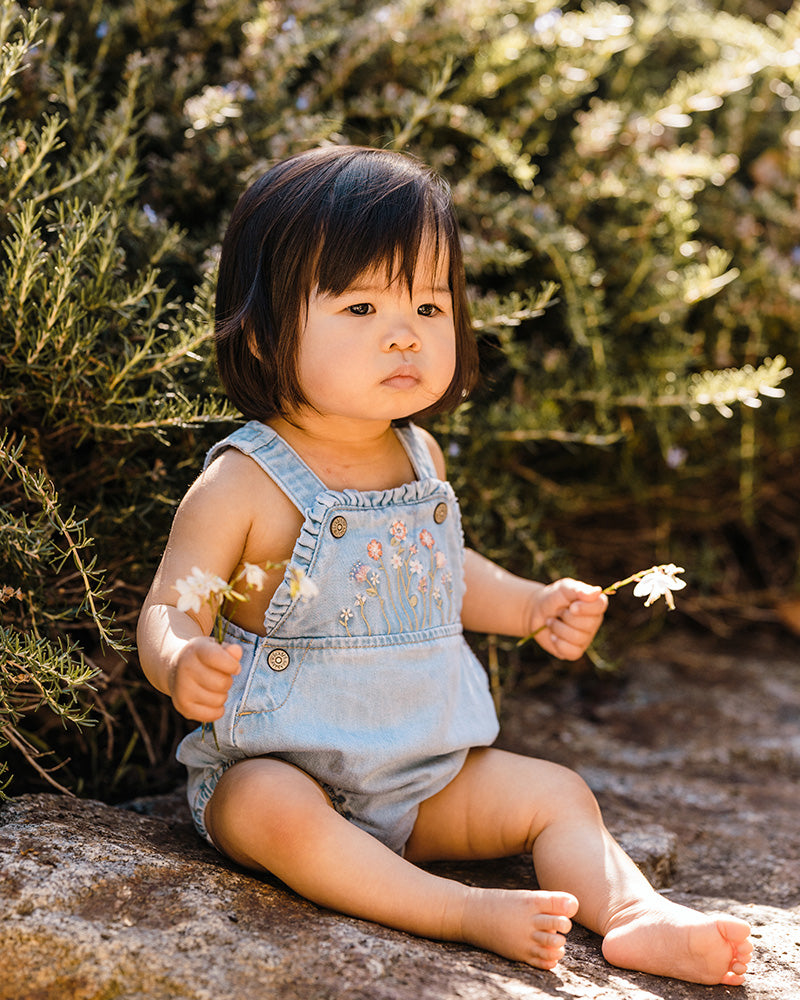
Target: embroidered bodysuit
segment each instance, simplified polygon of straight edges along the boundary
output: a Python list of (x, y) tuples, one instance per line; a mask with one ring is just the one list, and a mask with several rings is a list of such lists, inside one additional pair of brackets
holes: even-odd
[[(338, 812), (395, 850), (401, 850), (413, 828), (419, 803), (447, 785), (461, 769), (469, 747), (492, 744), (499, 728), (485, 672), (464, 640), (460, 618), (463, 590), (463, 540), (458, 503), (449, 484), (437, 479), (432, 459), (420, 432), (412, 425), (395, 430), (418, 476), (414, 481), (386, 491), (330, 491), (274, 429), (253, 420), (210, 449), (206, 466), (226, 448), (234, 447), (255, 460), (303, 514), (304, 522), (285, 576), (266, 611), (264, 638), (229, 624), (226, 637), (243, 645), (242, 669), (234, 679), (221, 721), (188, 734), (178, 749), (178, 758), (189, 768), (189, 801), (198, 831), (210, 841), (203, 820), (204, 809), (222, 772), (240, 759), (270, 754), (297, 765), (321, 783)], [(311, 601), (291, 596), (292, 568), (303, 571), (320, 591)]]

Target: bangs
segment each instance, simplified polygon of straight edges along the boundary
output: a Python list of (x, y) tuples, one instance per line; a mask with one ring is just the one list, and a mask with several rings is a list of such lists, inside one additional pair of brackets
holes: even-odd
[[(319, 218), (315, 284), (321, 293), (341, 294), (366, 272), (385, 272), (387, 285), (403, 280), (410, 293), (421, 252), (432, 255), (435, 271), (443, 255), (449, 256), (451, 273), (454, 259), (457, 255), (457, 237), (451, 211), (448, 191), (435, 175), (421, 176), (419, 169), (399, 170), (397, 159), (390, 164), (378, 157), (365, 157), (363, 161), (341, 171), (331, 188), (330, 194)], [(447, 273), (448, 287), (453, 288), (452, 275)]]

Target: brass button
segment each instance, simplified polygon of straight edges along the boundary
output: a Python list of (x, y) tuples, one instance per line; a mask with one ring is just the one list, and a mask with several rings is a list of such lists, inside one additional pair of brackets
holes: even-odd
[(442, 524), (448, 516), (448, 508), (446, 502), (440, 502), (435, 507), (433, 516), (434, 520), (437, 524)]
[(347, 522), (345, 516), (339, 515), (332, 519), (330, 526), (330, 530), (333, 537), (338, 539), (344, 536), (347, 530)]
[(267, 658), (268, 666), (274, 671), (279, 672), (284, 670), (288, 667), (290, 660), (289, 654), (283, 649), (277, 648), (270, 651)]

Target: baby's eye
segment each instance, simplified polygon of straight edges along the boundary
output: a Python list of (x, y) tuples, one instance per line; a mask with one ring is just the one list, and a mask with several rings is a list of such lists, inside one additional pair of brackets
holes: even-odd
[(372, 312), (374, 312), (374, 307), (369, 303), (358, 303), (353, 305), (348, 306), (347, 309), (351, 314), (358, 316), (364, 316), (368, 315)]
[(418, 314), (425, 317), (432, 317), (443, 311), (439, 307), (432, 303), (426, 303), (419, 306), (417, 310)]

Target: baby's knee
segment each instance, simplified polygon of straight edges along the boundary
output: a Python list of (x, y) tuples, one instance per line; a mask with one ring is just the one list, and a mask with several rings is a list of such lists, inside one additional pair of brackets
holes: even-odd
[(556, 803), (562, 811), (566, 810), (599, 817), (600, 811), (596, 797), (584, 779), (575, 771), (560, 765), (555, 765), (558, 769), (557, 792), (555, 797)]
[(325, 793), (313, 778), (297, 767), (279, 759), (266, 757), (243, 760), (232, 766), (222, 775), (206, 808), (205, 822), (212, 840), (227, 854), (237, 860), (248, 862), (241, 855), (251, 837), (256, 836), (261, 846), (293, 836), (297, 830), (312, 822), (314, 813), (321, 808), (330, 809), (330, 803)]
[(531, 810), (524, 851), (531, 849), (541, 834), (547, 830), (563, 830), (567, 826), (578, 825), (587, 828), (602, 825), (602, 818), (597, 800), (588, 785), (581, 776), (569, 768), (549, 762), (540, 775), (540, 780), (529, 787), (532, 797), (530, 804)]

